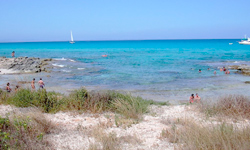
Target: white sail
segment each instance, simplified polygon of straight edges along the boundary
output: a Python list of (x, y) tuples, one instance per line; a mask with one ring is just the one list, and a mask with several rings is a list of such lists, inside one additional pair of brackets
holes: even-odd
[(72, 44), (75, 43), (73, 39), (73, 35), (71, 30), (71, 39), (70, 43)]

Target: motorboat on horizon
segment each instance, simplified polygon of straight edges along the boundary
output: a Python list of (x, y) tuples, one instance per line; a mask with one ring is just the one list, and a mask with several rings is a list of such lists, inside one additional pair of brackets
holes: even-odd
[(246, 34), (244, 39), (243, 39), (239, 42), (237, 43), (244, 45), (250, 45), (250, 38), (246, 38)]

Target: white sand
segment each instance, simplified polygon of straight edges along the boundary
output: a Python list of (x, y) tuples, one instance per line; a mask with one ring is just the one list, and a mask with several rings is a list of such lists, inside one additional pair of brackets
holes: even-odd
[[(150, 113), (143, 116), (143, 120), (136, 124), (132, 124), (132, 125), (125, 128), (120, 126), (118, 128), (115, 122), (115, 114), (111, 113), (97, 114), (92, 114), (86, 113), (80, 114), (72, 112), (61, 112), (54, 114), (44, 114), (45, 118), (51, 121), (58, 129), (54, 132), (51, 133), (44, 136), (44, 139), (50, 143), (54, 148), (59, 150), (68, 149), (77, 150), (84, 149), (88, 149), (90, 144), (95, 143), (96, 139), (87, 133), (95, 129), (103, 129), (105, 133), (115, 133), (118, 138), (124, 136), (130, 136), (139, 140), (139, 141), (132, 144), (126, 143), (121, 143), (122, 149), (138, 149), (149, 150), (153, 149), (160, 150), (175, 149), (176, 144), (168, 142), (168, 140), (164, 139), (159, 139), (163, 129), (171, 128), (173, 122), (177, 120), (192, 120), (198, 123), (203, 124), (207, 119), (207, 123), (211, 123), (204, 115), (198, 112), (195, 105), (190, 106), (180, 105), (174, 106), (150, 106)], [(35, 112), (30, 108), (19, 108), (11, 107), (7, 105), (0, 105), (0, 114), (3, 118), (7, 114), (15, 111), (15, 112), (19, 111), (23, 113), (26, 112)]]

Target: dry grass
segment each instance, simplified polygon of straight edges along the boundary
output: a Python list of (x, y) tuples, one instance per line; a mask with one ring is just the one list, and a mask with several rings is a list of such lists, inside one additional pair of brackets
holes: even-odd
[(166, 140), (166, 138), (169, 142), (178, 144), (180, 149), (197, 150), (203, 149), (205, 150), (216, 149), (214, 150), (229, 149), (240, 149), (245, 150), (249, 149), (250, 145), (249, 138), (250, 140), (250, 129), (249, 125), (238, 127), (231, 124), (222, 123), (220, 124), (208, 124), (204, 125), (198, 124), (191, 120), (186, 120), (184, 124), (184, 122), (180, 125), (178, 126), (174, 124), (171, 128), (166, 129), (162, 130), (162, 132), (159, 139)]
[(122, 149), (123, 144), (132, 144), (133, 146), (142, 142), (136, 135), (127, 135), (119, 137), (114, 133), (113, 132), (109, 133), (108, 133), (104, 130), (106, 129), (105, 126), (101, 126), (99, 123), (99, 125), (91, 128), (85, 129), (83, 129), (84, 136), (92, 137), (95, 139), (94, 142), (91, 142), (88, 149), (91, 150), (97, 150), (101, 149), (106, 150), (117, 150)]
[(55, 127), (50, 123), (52, 122), (47, 121), (41, 112), (37, 111), (33, 111), (32, 113), (23, 114), (15, 111), (14, 115), (9, 116), (5, 118), (0, 118), (0, 129), (1, 127), (0, 136), (0, 145), (1, 149), (48, 149), (50, 146), (47, 141), (43, 140), (44, 135), (51, 132), (51, 130)]
[(207, 104), (204, 104), (200, 105), (200, 110), (206, 114), (208, 116), (218, 115), (231, 117), (232, 118), (238, 118), (236, 119), (242, 118), (246, 118), (250, 119), (250, 102), (249, 98), (241, 95), (228, 95), (230, 96), (223, 97), (219, 99), (216, 103), (211, 105)]
[(90, 130), (89, 130), (87, 134), (90, 136), (95, 138), (95, 142), (90, 143), (89, 148), (89, 150), (97, 150), (101, 149), (106, 150), (117, 150), (121, 149), (121, 146), (117, 137), (115, 133), (111, 133), (107, 134), (104, 130), (104, 129), (99, 126), (95, 126), (97, 127), (94, 127)]

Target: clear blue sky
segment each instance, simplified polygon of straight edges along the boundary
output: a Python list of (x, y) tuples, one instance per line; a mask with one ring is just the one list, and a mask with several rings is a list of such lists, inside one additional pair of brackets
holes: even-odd
[(250, 38), (250, 0), (160, 0), (0, 0), (0, 42), (27, 41), (65, 41), (70, 40), (70, 31), (72, 30), (75, 40), (119, 40), (154, 39), (207, 39), (230, 38), (242, 38), (246, 33)]

